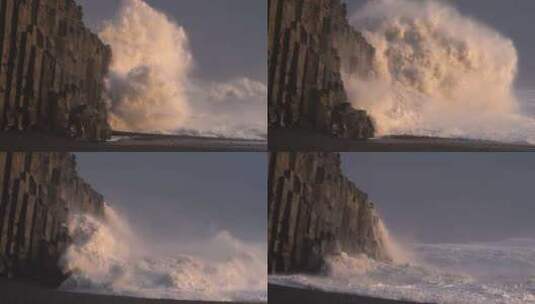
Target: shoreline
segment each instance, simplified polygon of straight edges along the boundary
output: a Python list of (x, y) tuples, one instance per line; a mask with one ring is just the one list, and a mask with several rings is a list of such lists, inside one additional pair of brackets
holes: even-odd
[(325, 291), (317, 289), (309, 289), (293, 287), (289, 287), (270, 283), (268, 285), (269, 303), (278, 304), (291, 304), (296, 303), (319, 304), (327, 303), (346, 304), (431, 304), (429, 303), (409, 302), (409, 301), (385, 299), (346, 293)]
[(233, 137), (212, 136), (208, 136), (187, 134), (176, 134), (154, 133), (144, 133), (124, 131), (112, 131), (112, 136), (127, 137), (140, 137), (163, 138), (172, 138), (195, 139), (217, 139), (231, 141), (243, 141), (256, 142), (261, 143), (267, 140), (261, 139), (253, 139)]
[(403, 135), (394, 135), (366, 140), (354, 140), (342, 139), (311, 130), (304, 129), (284, 128), (269, 128), (269, 149), (277, 151), (301, 151), (305, 150), (309, 151), (342, 152), (407, 152), (519, 152), (526, 151), (535, 152), (535, 145), (520, 143), (507, 143), (485, 140), (476, 140), (460, 138), (450, 138), (430, 137)]
[(2, 303), (17, 304), (70, 304), (74, 303), (81, 304), (221, 304), (225, 303), (248, 304), (257, 304), (253, 302), (225, 302), (203, 301), (182, 300), (160, 299), (151, 299), (122, 296), (79, 293), (67, 291), (63, 291), (56, 289), (31, 281), (25, 281), (2, 278), (0, 278), (0, 293)]
[(84, 141), (71, 139), (51, 134), (32, 132), (19, 133), (17, 132), (6, 132), (0, 133), (0, 150), (5, 151), (30, 151), (35, 152), (58, 151), (97, 152), (142, 152), (159, 151), (163, 152), (167, 151), (171, 152), (184, 151), (192, 152), (203, 151), (209, 152), (214, 151), (223, 152), (228, 151), (243, 152), (248, 151), (263, 152), (267, 151), (267, 140), (258, 140), (194, 136), (186, 135), (180, 135), (150, 134), (126, 132), (118, 132), (114, 131), (112, 140), (101, 142)]

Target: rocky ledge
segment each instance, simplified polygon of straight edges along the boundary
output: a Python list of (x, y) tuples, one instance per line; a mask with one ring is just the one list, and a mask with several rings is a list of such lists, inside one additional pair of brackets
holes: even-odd
[(37, 279), (44, 282), (57, 283), (61, 281), (63, 277), (58, 265), (58, 260), (66, 248), (69, 242), (67, 226), (68, 215), (72, 212), (79, 212), (103, 216), (104, 208), (103, 197), (95, 191), (79, 177), (76, 171), (76, 164), (74, 156), (68, 153), (0, 153), (0, 276)]
[(72, 0), (2, 0), (0, 10), (0, 131), (38, 131), (46, 133), (51, 132), (80, 139), (93, 140), (103, 140), (111, 137), (111, 131), (107, 121), (107, 107), (103, 100), (104, 80), (111, 58), (111, 49), (100, 41), (98, 37), (86, 28), (82, 20), (82, 9)]
[(364, 78), (370, 76), (375, 50), (360, 33), (354, 30), (348, 23), (346, 6), (339, 0), (269, 0), (268, 58), (269, 76), (268, 101), (269, 107), (269, 127), (297, 127), (311, 129), (343, 138), (356, 139), (366, 139), (374, 136), (374, 123), (365, 111), (354, 109), (347, 99), (341, 72), (356, 73)]
[(360, 190), (342, 174), (340, 154), (334, 153), (313, 152), (309, 153), (270, 153), (268, 191), (269, 216), (268, 227), (268, 267), (270, 273), (315, 272), (321, 270), (326, 256), (343, 251), (352, 254), (365, 254), (373, 259), (389, 260), (380, 226), (380, 221), (373, 204), (365, 193)]

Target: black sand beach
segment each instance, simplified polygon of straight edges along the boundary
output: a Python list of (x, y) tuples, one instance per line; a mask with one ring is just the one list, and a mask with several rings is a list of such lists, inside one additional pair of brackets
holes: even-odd
[(312, 289), (304, 289), (280, 286), (280, 285), (269, 284), (268, 291), (270, 304), (291, 304), (295, 303), (318, 304), (326, 304), (324, 303), (332, 304), (420, 304), (420, 303), (401, 301), (382, 299), (343, 293), (328, 292)]
[(134, 298), (130, 297), (100, 295), (88, 294), (65, 292), (42, 286), (32, 282), (23, 282), (1, 278), (0, 281), (0, 303), (11, 304), (102, 304), (206, 304), (229, 303), (231, 302), (213, 302), (193, 301), (171, 300), (161, 300)]
[(62, 137), (46, 134), (32, 133), (4, 133), (0, 134), (0, 150), (5, 151), (79, 151), (111, 151), (139, 152), (162, 151), (167, 151), (171, 152), (182, 151), (203, 151), (207, 152), (212, 151), (267, 151), (267, 141), (225, 138), (217, 138), (177, 135), (142, 134), (136, 133), (115, 132), (112, 140), (104, 142), (91, 142), (67, 139)]
[(437, 151), (444, 152), (506, 152), (535, 151), (535, 145), (504, 143), (492, 141), (448, 138), (405, 136), (391, 136), (359, 141), (342, 139), (327, 135), (303, 129), (291, 129), (273, 128), (269, 130), (269, 146), (270, 150), (283, 151), (319, 151), (342, 152), (412, 152), (433, 152)]

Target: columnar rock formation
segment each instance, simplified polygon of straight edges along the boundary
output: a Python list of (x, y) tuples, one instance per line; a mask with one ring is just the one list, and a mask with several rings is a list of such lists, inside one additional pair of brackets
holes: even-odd
[(312, 272), (320, 270), (326, 256), (343, 251), (349, 253), (362, 253), (379, 260), (389, 259), (380, 225), (380, 219), (375, 211), (374, 204), (369, 201), (367, 194), (361, 191), (349, 180), (342, 173), (339, 154), (314, 152), (306, 153), (292, 153), (280, 152), (270, 154), (268, 190), (269, 217), (268, 232), (269, 249), (268, 256), (269, 273)]
[(77, 175), (74, 156), (67, 153), (5, 153), (0, 153), (0, 275), (12, 275), (20, 277), (30, 277), (52, 282), (58, 282), (62, 277), (58, 264), (58, 260), (68, 244), (67, 218), (70, 212), (80, 212), (103, 216), (104, 208), (103, 197), (96, 192)]
[(311, 128), (345, 138), (364, 139), (374, 136), (374, 127), (371, 119), (365, 111), (355, 109), (349, 104), (342, 79), (341, 71), (355, 73), (367, 78), (371, 70), (375, 50), (365, 39), (348, 24), (345, 5), (338, 0), (269, 0), (269, 37), (268, 44), (269, 86), (268, 90), (269, 108), (269, 122), (271, 127), (292, 127)]
[(73, 0), (2, 0), (0, 10), (0, 130), (7, 130), (52, 132), (84, 139), (99, 140), (108, 138), (111, 134), (107, 119), (107, 110), (102, 98), (103, 92), (103, 81), (111, 59), (111, 50), (83, 25), (82, 10)]

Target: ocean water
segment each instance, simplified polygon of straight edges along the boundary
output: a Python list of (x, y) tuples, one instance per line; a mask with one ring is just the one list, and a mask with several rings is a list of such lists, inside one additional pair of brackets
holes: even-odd
[(76, 292), (117, 295), (146, 298), (192, 300), (221, 301), (267, 301), (266, 247), (247, 243), (235, 238), (228, 232), (222, 231), (202, 242), (202, 247), (197, 250), (200, 254), (193, 254), (187, 246), (170, 246), (173, 250), (160, 251), (148, 244), (147, 240), (140, 239), (125, 218), (106, 204), (105, 211), (105, 219), (98, 219), (85, 214), (71, 216), (68, 228), (73, 239), (72, 244), (61, 259), (60, 263), (63, 270), (72, 274), (59, 289)]
[(344, 253), (329, 258), (324, 275), (306, 275), (270, 276), (269, 281), (273, 283), (304, 288), (316, 288), (324, 290), (350, 293), (394, 299), (445, 304), (528, 304), (535, 303), (535, 239), (511, 239), (493, 243), (451, 244), (415, 244), (411, 246), (410, 262), (390, 264), (377, 262), (362, 256), (351, 256)]

